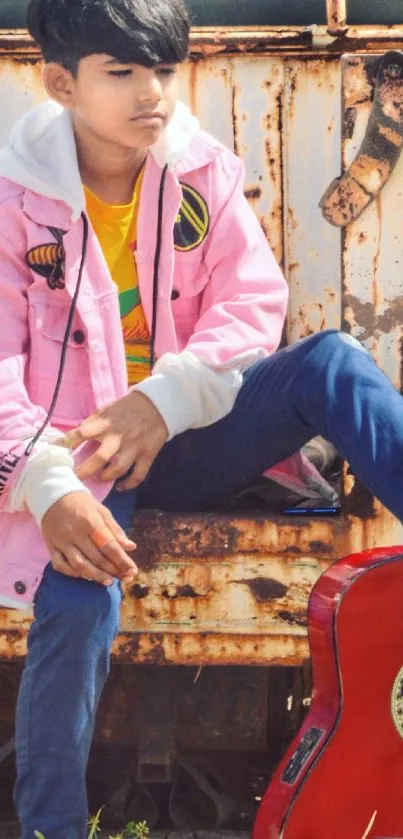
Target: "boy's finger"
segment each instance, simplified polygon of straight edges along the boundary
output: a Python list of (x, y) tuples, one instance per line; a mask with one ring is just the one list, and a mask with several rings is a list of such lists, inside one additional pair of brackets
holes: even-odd
[(148, 475), (153, 461), (148, 458), (144, 458), (137, 461), (132, 473), (129, 477), (118, 485), (117, 489), (120, 491), (126, 491), (138, 488), (144, 481)]
[(99, 417), (89, 417), (79, 426), (68, 432), (63, 439), (68, 448), (74, 450), (88, 440), (97, 439), (102, 439), (103, 435), (109, 431), (109, 423), (105, 418)]
[(100, 567), (96, 566), (83, 555), (79, 549), (73, 546), (67, 546), (65, 556), (68, 563), (78, 577), (94, 581), (107, 586), (111, 585), (113, 583), (114, 575), (109, 574)]
[(73, 578), (77, 578), (77, 575), (70, 566), (67, 561), (62, 554), (58, 551), (53, 550), (50, 554), (52, 566), (57, 572), (69, 577)]
[(112, 463), (109, 463), (103, 471), (101, 478), (106, 481), (114, 480), (115, 481), (128, 473), (132, 468), (136, 459), (136, 450), (133, 448), (131, 452), (126, 452), (120, 451), (114, 458)]
[(110, 511), (105, 507), (102, 511), (105, 523), (109, 528), (112, 532), (116, 539), (119, 543), (124, 549), (132, 551), (137, 548), (137, 544), (133, 540), (129, 539), (125, 532), (115, 520), (112, 515)]
[(111, 435), (99, 446), (97, 451), (85, 461), (77, 467), (76, 472), (78, 478), (82, 480), (86, 479), (103, 470), (106, 466), (119, 451), (120, 443), (120, 439)]
[(91, 539), (88, 537), (86, 538), (80, 538), (79, 543), (77, 538), (77, 546), (86, 559), (90, 561), (95, 566), (103, 571), (108, 575), (114, 577), (118, 575), (115, 567), (107, 558), (103, 552), (99, 550)]
[(136, 565), (129, 555), (123, 549), (116, 539), (104, 547), (103, 552), (105, 555), (115, 567), (117, 570), (117, 576), (126, 578), (131, 575), (133, 577), (138, 573), (138, 569)]

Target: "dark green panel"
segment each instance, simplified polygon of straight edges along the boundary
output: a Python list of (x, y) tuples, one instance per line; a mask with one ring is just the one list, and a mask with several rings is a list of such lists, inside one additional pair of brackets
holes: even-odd
[(192, 20), (195, 25), (223, 25), (227, 26), (248, 25), (306, 25), (314, 23), (324, 23), (326, 19), (325, 0), (282, 0), (187, 0), (187, 4), (192, 16)]
[[(323, 24), (325, 20), (325, 0), (187, 0), (193, 23), (197, 25), (224, 25), (228, 26), (247, 25), (308, 25), (314, 23)], [(403, 23), (403, 0), (348, 0), (348, 22), (354, 24), (364, 23), (383, 24)], [(0, 28), (23, 27), (27, 0), (0, 0)]]
[[(297, 25), (322, 24), (326, 22), (326, 0), (187, 0), (194, 24), (201, 25)], [(348, 0), (348, 22), (354, 24), (363, 23), (370, 24), (390, 24), (403, 22), (403, 0)]]
[(25, 16), (25, 10), (28, 3), (23, 0), (0, 0), (0, 27), (5, 28), (21, 28), (24, 26)]

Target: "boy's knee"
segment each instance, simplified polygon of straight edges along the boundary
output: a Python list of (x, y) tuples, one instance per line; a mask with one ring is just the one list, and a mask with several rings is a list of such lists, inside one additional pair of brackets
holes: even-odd
[(348, 333), (335, 330), (329, 330), (319, 334), (318, 339), (318, 345), (323, 352), (327, 352), (331, 357), (336, 353), (350, 353), (351, 350), (356, 350), (368, 356), (368, 353), (364, 346), (355, 338)]
[(121, 591), (118, 581), (108, 588), (97, 583), (68, 577), (57, 572), (49, 565), (45, 571), (44, 577), (36, 595), (35, 604), (35, 616), (38, 620), (49, 619), (65, 623), (70, 631), (84, 632), (86, 636), (100, 631), (111, 637), (115, 635), (119, 627), (121, 598)]

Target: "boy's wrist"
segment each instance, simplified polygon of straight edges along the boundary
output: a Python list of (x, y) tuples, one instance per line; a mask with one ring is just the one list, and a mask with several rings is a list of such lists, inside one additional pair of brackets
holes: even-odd
[(73, 457), (69, 451), (51, 443), (45, 442), (39, 442), (30, 456), (26, 459), (26, 463), (10, 494), (9, 512), (22, 511), (28, 509), (40, 525), (42, 518), (50, 507), (64, 496), (74, 491), (86, 489), (74, 472), (75, 465)]
[(63, 497), (73, 492), (80, 491), (90, 492), (76, 476), (71, 466), (65, 465), (44, 466), (43, 464), (37, 464), (37, 467), (33, 469), (26, 482), (24, 495), (26, 506), (40, 526), (43, 518), (49, 509)]

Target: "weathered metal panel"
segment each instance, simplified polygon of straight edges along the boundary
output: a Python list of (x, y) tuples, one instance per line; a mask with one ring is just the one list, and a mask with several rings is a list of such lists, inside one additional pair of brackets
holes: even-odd
[(234, 128), (232, 114), (233, 101), (232, 82), (232, 67), (230, 59), (218, 57), (211, 61), (205, 62), (190, 62), (182, 71), (181, 91), (194, 113), (196, 113), (204, 128), (210, 130), (213, 135), (230, 149), (234, 149)]
[(0, 56), (0, 111), (2, 116), (0, 123), (0, 145), (4, 144), (7, 140), (11, 129), (16, 120), (33, 107), (46, 99), (41, 80), (41, 66), (38, 59), (17, 61), (10, 56)]
[[(401, 278), (403, 269), (403, 239), (401, 233), (401, 221), (403, 210), (403, 157), (401, 157), (392, 176), (376, 200), (355, 222), (348, 226), (344, 235), (344, 320), (354, 335), (362, 341), (373, 354), (380, 365), (398, 388), (402, 387), (402, 345), (403, 299)], [(346, 168), (354, 158), (362, 142), (371, 108), (376, 66), (374, 59), (362, 56), (348, 56), (342, 60), (343, 74), (343, 161)]]
[[(275, 517), (234, 518), (222, 515), (180, 515), (146, 512), (137, 514), (134, 534), (138, 543), (137, 559), (140, 569), (138, 580), (126, 591), (123, 607), (121, 631), (115, 645), (115, 654), (126, 662), (193, 665), (261, 665), (272, 664), (297, 665), (308, 657), (306, 610), (309, 594), (315, 581), (327, 566), (340, 556), (365, 548), (399, 541), (393, 529), (397, 522), (381, 509), (376, 516), (366, 521), (355, 519), (297, 521)], [(24, 655), (29, 616), (10, 610), (0, 610), (0, 658), (11, 659)]]
[(284, 93), (284, 63), (280, 58), (274, 57), (253, 57), (232, 61), (234, 148), (244, 162), (246, 178), (246, 194), (258, 218), (279, 263), (283, 262), (283, 212), (282, 185), (283, 165), (281, 139)]
[(285, 267), (290, 287), (290, 299), (288, 334), (290, 340), (295, 340), (326, 328), (339, 328), (341, 315), (341, 254), (340, 233), (325, 221), (318, 207), (319, 198), (340, 167), (340, 64), (338, 59), (319, 58), (311, 60), (295, 59), (286, 61), (286, 84), (283, 141), (284, 150), (285, 214), (285, 244), (286, 260)]
[[(399, 386), (401, 382), (401, 340), (402, 304), (399, 289), (403, 256), (400, 229), (402, 202), (402, 161), (382, 193), (378, 207), (370, 208), (345, 235), (342, 263), (340, 233), (325, 222), (316, 204), (327, 185), (340, 172), (341, 130), (343, 124), (343, 158), (346, 163), (355, 152), (364, 131), (373, 83), (372, 59), (354, 56), (343, 61), (344, 118), (341, 123), (341, 75), (337, 52), (325, 56), (323, 44), (316, 54), (301, 40), (298, 55), (286, 51), (279, 34), (236, 39), (233, 32), (222, 38), (211, 32), (193, 42), (195, 57), (181, 73), (181, 90), (206, 127), (245, 159), (247, 195), (280, 260), (284, 258), (291, 294), (289, 336), (293, 339), (328, 326), (338, 326), (343, 305), (346, 324), (374, 350), (378, 361)], [(345, 515), (338, 520), (291, 521), (274, 517), (182, 516), (141, 514), (136, 521), (140, 577), (125, 595), (121, 632), (114, 649), (123, 661), (175, 664), (297, 664), (307, 657), (306, 605), (313, 583), (332, 560), (351, 551), (403, 541), (402, 528), (393, 517), (365, 496), (352, 478), (346, 478)], [(0, 143), (5, 141), (12, 123), (20, 114), (43, 99), (38, 59), (16, 35), (1, 43), (6, 52), (0, 55), (0, 101), (3, 117), (0, 127)], [(30, 615), (0, 609), (0, 657), (13, 658), (24, 654)]]

